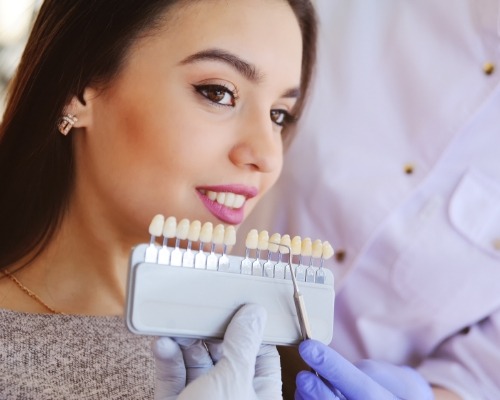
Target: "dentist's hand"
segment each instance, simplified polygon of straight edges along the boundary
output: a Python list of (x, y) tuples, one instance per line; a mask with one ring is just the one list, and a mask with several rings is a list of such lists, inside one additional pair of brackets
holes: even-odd
[(303, 371), (298, 374), (296, 379), (297, 387), (295, 398), (297, 400), (392, 400), (402, 399), (409, 400), (433, 400), (434, 396), (429, 385), (418, 372), (409, 367), (396, 365), (366, 359), (355, 366), (329, 347), (317, 341), (309, 340), (300, 343), (299, 352), (304, 361), (322, 376), (321, 380), (314, 373)]
[(155, 400), (192, 400), (199, 399), (230, 400), (281, 399), (281, 372), (279, 354), (274, 346), (261, 345), (263, 333), (267, 316), (264, 307), (253, 304), (243, 306), (235, 315), (228, 326), (222, 342), (214, 343), (191, 339), (172, 339), (165, 337), (156, 339), (153, 344), (156, 366), (156, 381)]

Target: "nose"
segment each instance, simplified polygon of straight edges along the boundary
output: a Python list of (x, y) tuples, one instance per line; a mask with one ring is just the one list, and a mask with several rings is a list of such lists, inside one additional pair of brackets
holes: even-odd
[(229, 157), (232, 163), (238, 166), (266, 173), (276, 172), (280, 170), (283, 162), (283, 146), (281, 133), (279, 127), (272, 122), (270, 116), (270, 111), (266, 112), (261, 110), (257, 112), (247, 112), (245, 117), (241, 119), (237, 128), (237, 142), (232, 148), (229, 154)]

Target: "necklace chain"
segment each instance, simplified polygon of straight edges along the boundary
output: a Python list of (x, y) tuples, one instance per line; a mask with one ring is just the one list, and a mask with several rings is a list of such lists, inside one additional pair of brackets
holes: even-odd
[(20, 289), (33, 299), (43, 306), (49, 311), (54, 314), (57, 314), (64, 315), (64, 313), (56, 310), (51, 307), (48, 305), (38, 296), (32, 291), (23, 284), (14, 276), (9, 272), (5, 270), (2, 270), (3, 274), (16, 284)]

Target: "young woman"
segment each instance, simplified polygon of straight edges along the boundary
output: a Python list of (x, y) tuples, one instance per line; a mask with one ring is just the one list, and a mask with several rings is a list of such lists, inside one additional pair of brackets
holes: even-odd
[[(152, 398), (154, 389), (154, 361), (150, 348), (151, 338), (133, 336), (124, 328), (123, 315), (128, 256), (132, 245), (145, 240), (152, 215), (160, 214), (238, 226), (280, 174), (284, 143), (289, 137), (290, 127), (299, 116), (312, 71), (315, 49), (315, 22), (310, 0), (201, 0), (197, 1), (135, 0), (46, 0), (41, 8), (10, 91), (0, 133), (0, 276), (0, 398), (80, 398), (137, 399)], [(244, 200), (242, 207), (210, 200), (208, 192), (232, 194)], [(161, 374), (170, 368), (168, 351), (158, 358)], [(253, 370), (245, 390), (252, 391)]]

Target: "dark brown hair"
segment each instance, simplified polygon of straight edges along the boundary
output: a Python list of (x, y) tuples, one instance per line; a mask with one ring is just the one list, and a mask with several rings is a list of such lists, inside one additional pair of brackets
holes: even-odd
[[(73, 188), (74, 168), (73, 161), (72, 136), (64, 137), (57, 131), (57, 124), (65, 106), (74, 95), (82, 99), (83, 90), (91, 84), (104, 85), (117, 75), (131, 45), (140, 35), (153, 31), (159, 26), (169, 7), (185, 0), (45, 0), (38, 14), (16, 73), (10, 85), (5, 113), (0, 128), (0, 269), (31, 254), (33, 258), (43, 250), (59, 226), (68, 205)], [(310, 80), (315, 60), (316, 46), (316, 21), (313, 8), (309, 0), (287, 0), (296, 15), (302, 31), (303, 41), (303, 58), (301, 87), (302, 95), (297, 105), (297, 115), (301, 111)]]

